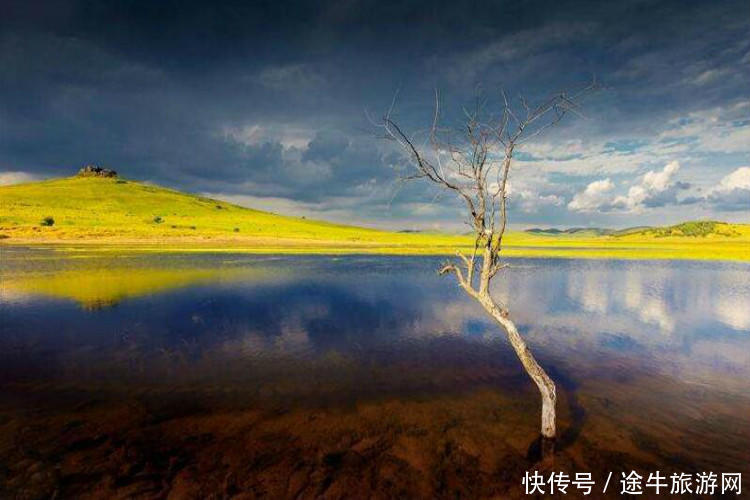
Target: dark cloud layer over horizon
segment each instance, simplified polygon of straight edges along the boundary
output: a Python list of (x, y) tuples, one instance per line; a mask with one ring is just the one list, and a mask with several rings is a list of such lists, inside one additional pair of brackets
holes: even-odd
[(2, 2), (0, 10), (0, 182), (69, 175), (84, 163), (94, 162), (121, 170), (125, 176), (216, 196), (263, 209), (389, 227), (458, 228), (456, 206), (419, 185), (396, 189), (393, 151), (374, 131), (364, 111), (380, 116), (399, 89), (399, 116), (410, 128), (423, 127), (429, 119), (434, 87), (440, 88), (445, 105), (455, 113), (474, 96), (478, 84), (491, 99), (500, 87), (534, 97), (586, 81), (594, 73), (608, 88), (586, 103), (586, 119), (572, 118), (532, 143), (519, 155), (512, 183), (512, 221), (517, 225), (622, 225), (671, 222), (700, 217), (748, 221), (750, 202), (750, 5), (746, 1), (484, 2), (439, 4), (421, 1), (391, 3), (367, 0), (350, 2), (47, 2)]

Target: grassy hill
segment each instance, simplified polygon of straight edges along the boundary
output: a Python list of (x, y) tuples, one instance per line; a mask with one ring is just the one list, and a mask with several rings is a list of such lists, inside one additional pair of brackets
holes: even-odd
[(445, 235), (397, 233), (278, 215), (242, 207), (233, 204), (134, 181), (114, 178), (84, 177), (72, 177), (38, 182), (0, 187), (0, 236), (6, 243), (61, 242), (150, 242), (171, 243), (241, 242), (270, 246), (380, 246), (422, 246), (461, 245), (466, 243), (466, 237)]
[(717, 221), (690, 221), (671, 226), (662, 227), (638, 226), (621, 229), (575, 227), (566, 229), (548, 228), (533, 228), (525, 230), (525, 232), (536, 235), (556, 236), (565, 235), (588, 236), (613, 236), (617, 237), (628, 236), (661, 238), (668, 237), (703, 237), (718, 236), (735, 237), (743, 235), (742, 224), (733, 224)]
[[(468, 236), (415, 232), (390, 232), (278, 215), (246, 208), (220, 201), (125, 179), (92, 177), (67, 178), (0, 187), (0, 242), (4, 244), (50, 244), (97, 246), (104, 250), (129, 248), (144, 251), (167, 251), (174, 250), (327, 253), (453, 254), (457, 249), (467, 249), (472, 242)], [(687, 223), (663, 228), (640, 227), (614, 231), (601, 229), (541, 230), (510, 232), (506, 235), (504, 253), (508, 256), (621, 258), (672, 258), (750, 260), (750, 225), (708, 221)]]
[(675, 237), (740, 237), (743, 233), (743, 229), (740, 225), (727, 223), (716, 221), (693, 221), (665, 227), (649, 228), (642, 229), (633, 233), (652, 236), (656, 238)]

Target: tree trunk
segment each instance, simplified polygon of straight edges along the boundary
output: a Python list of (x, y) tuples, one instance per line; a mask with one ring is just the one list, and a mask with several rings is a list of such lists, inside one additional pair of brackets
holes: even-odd
[(537, 362), (518, 331), (515, 325), (495, 304), (489, 294), (477, 295), (477, 299), (493, 318), (506, 330), (508, 338), (523, 366), (540, 391), (542, 400), (541, 433), (544, 438), (554, 439), (556, 434), (556, 391), (555, 384)]

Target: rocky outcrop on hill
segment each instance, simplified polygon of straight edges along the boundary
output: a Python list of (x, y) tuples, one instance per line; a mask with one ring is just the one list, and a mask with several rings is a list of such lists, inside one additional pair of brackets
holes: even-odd
[(79, 169), (78, 176), (83, 177), (98, 177), (113, 178), (118, 176), (116, 171), (104, 168), (94, 165), (87, 165)]

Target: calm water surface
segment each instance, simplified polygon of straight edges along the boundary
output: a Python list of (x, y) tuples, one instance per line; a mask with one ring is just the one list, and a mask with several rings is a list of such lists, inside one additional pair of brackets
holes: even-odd
[[(131, 255), (55, 254), (41, 250), (3, 249), (0, 297), (0, 493), (31, 497), (86, 495), (197, 498), (218, 491), (227, 496), (317, 497), (324, 496), (522, 497), (520, 478), (534, 463), (534, 443), (538, 430), (539, 399), (501, 331), (446, 277), (437, 276), (440, 258), (363, 256)], [(677, 261), (609, 261), (562, 259), (513, 259), (506, 275), (496, 278), (495, 296), (507, 306), (531, 348), (559, 385), (560, 439), (554, 470), (591, 472), (603, 483), (608, 471), (618, 471), (741, 472), (747, 490), (750, 469), (750, 265)]]

